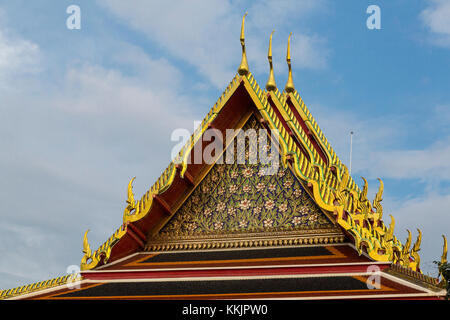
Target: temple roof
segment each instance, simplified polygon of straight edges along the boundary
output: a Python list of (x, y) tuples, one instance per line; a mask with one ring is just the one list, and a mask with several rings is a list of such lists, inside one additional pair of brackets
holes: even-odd
[[(288, 42), (287, 57), (289, 76), (284, 92), (280, 92), (276, 86), (271, 63), (271, 41), (269, 51), (270, 75), (266, 90), (262, 90), (249, 70), (245, 51), (244, 16), (241, 30), (242, 59), (238, 72), (182, 149), (157, 180), (139, 200), (135, 200), (132, 188), (133, 177), (129, 184), (122, 224), (106, 242), (93, 252), (89, 245), (86, 232), (84, 240), (81, 270), (86, 274), (107, 268), (133, 256), (151, 252), (253, 247), (266, 248), (283, 245), (320, 245), (347, 242), (356, 253), (368, 261), (397, 266), (393, 273), (406, 275), (435, 287), (437, 282), (422, 275), (420, 269), (420, 251), (421, 231), (412, 247), (411, 233), (404, 244), (394, 236), (395, 221), (393, 216), (388, 227), (383, 220), (382, 196), (383, 184), (380, 179), (380, 187), (372, 203), (367, 198), (367, 182), (363, 177), (364, 187), (360, 189), (336, 154), (294, 86), (291, 68), (290, 47)], [(293, 216), (284, 215), (284, 224), (277, 229), (265, 225), (259, 217), (252, 219), (261, 223), (249, 229), (249, 221), (241, 225), (246, 232), (239, 230), (239, 220), (227, 219), (228, 229), (215, 235), (213, 221), (203, 224), (202, 229), (188, 233), (179, 226), (187, 227), (188, 223), (199, 223), (199, 217), (192, 216), (189, 221), (180, 219), (184, 209), (194, 212), (196, 191), (201, 189), (220, 167), (213, 163), (191, 163), (189, 159), (198, 145), (204, 151), (203, 136), (208, 129), (214, 129), (224, 133), (228, 129), (242, 129), (252, 121), (259, 127), (278, 134), (281, 170), (289, 179), (278, 178), (271, 183), (283, 190), (282, 184), (289, 180), (305, 198), (300, 203), (312, 210), (307, 217), (317, 213), (317, 223), (306, 229), (292, 225), (295, 211), (290, 206), (296, 203), (291, 193), (281, 193), (281, 197), (287, 201), (286, 207)], [(50, 287), (46, 284), (2, 291), (0, 297), (10, 297)], [(222, 201), (216, 189), (215, 193), (202, 192), (208, 195), (201, 208), (217, 208)], [(233, 198), (233, 206), (245, 200), (245, 198)], [(54, 285), (65, 283), (65, 279), (54, 281)], [(260, 201), (277, 200), (269, 196)], [(262, 181), (252, 180), (253, 187)], [(199, 241), (194, 241), (188, 236), (195, 236)], [(259, 169), (252, 166), (252, 174)], [(230, 187), (229, 181), (221, 187)], [(258, 197), (254, 189), (252, 195)], [(232, 237), (233, 241), (223, 240)]]

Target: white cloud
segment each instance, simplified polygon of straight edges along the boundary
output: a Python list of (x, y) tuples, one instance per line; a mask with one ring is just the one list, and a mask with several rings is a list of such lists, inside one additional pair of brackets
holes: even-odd
[(450, 47), (450, 2), (447, 0), (430, 0), (429, 6), (424, 10), (420, 13), (420, 18), (425, 25), (432, 33), (430, 41), (435, 44), (441, 46)]
[[(450, 211), (446, 208), (450, 208), (450, 194), (439, 194), (434, 191), (412, 199), (394, 199), (388, 196), (382, 205), (388, 210), (388, 214), (392, 214), (396, 220), (395, 235), (404, 243), (407, 237), (406, 229), (409, 229), (413, 235), (413, 244), (417, 235), (417, 228), (421, 229), (423, 236), (420, 254), (422, 269), (425, 272), (437, 277), (436, 266), (433, 261), (439, 261), (442, 254), (443, 239), (441, 235), (446, 235), (448, 239), (450, 236)], [(384, 219), (389, 223), (390, 219), (387, 215)]]
[(383, 150), (379, 152), (374, 152), (368, 162), (368, 170), (372, 176), (376, 174), (386, 177), (397, 179), (418, 179), (426, 181), (436, 181), (434, 180), (446, 181), (450, 181), (450, 137), (447, 137), (442, 140), (438, 141), (431, 145), (423, 149), (413, 150)]
[[(309, 14), (323, 8), (323, 1), (310, 1), (312, 0), (278, 2), (262, 1), (248, 5), (247, 9), (240, 9), (227, 1), (182, 1), (160, 2), (135, 1), (132, 6), (126, 4), (122, 1), (114, 0), (107, 0), (99, 2), (132, 27), (140, 31), (167, 50), (171, 56), (187, 62), (219, 88), (223, 88), (235, 73), (240, 61), (240, 49), (239, 38), (242, 15), (247, 10), (249, 14), (246, 20), (246, 46), (251, 72), (267, 72), (267, 50), (269, 35), (273, 28), (284, 27), (290, 27), (286, 21), (302, 19)], [(299, 30), (289, 30), (294, 32), (292, 54), (294, 67), (323, 68), (327, 59), (327, 52), (322, 38), (316, 35), (308, 35), (304, 32)], [(284, 61), (286, 44), (288, 33), (281, 30), (274, 39), (274, 52), (280, 53), (273, 61)]]
[(15, 78), (20, 75), (36, 73), (40, 70), (39, 61), (40, 51), (38, 45), (30, 41), (10, 35), (4, 30), (0, 30), (0, 85), (5, 85), (12, 80), (11, 77)]
[[(314, 117), (318, 119), (319, 125), (342, 161), (348, 165), (349, 159), (350, 131), (354, 131), (353, 146), (352, 172), (356, 175), (363, 174), (368, 178), (417, 179), (427, 183), (433, 184), (439, 181), (450, 181), (450, 132), (445, 132), (448, 128), (448, 123), (444, 120), (449, 117), (449, 111), (443, 111), (444, 107), (439, 106), (430, 110), (427, 120), (422, 124), (408, 120), (408, 116), (374, 117), (365, 117), (354, 112), (347, 112), (339, 108), (329, 108), (318, 105), (312, 105), (310, 110), (314, 110)], [(404, 142), (413, 140), (418, 132), (425, 132), (435, 130), (440, 131), (435, 141), (420, 148), (413, 144)]]
[[(390, 222), (389, 214), (393, 215), (396, 220), (396, 228), (395, 235), (404, 243), (407, 236), (406, 228), (413, 233), (413, 243), (417, 234), (416, 228), (420, 228), (423, 233), (423, 237), (421, 254), (423, 271), (437, 277), (436, 267), (432, 262), (440, 259), (442, 252), (442, 233), (450, 237), (450, 195), (447, 190), (441, 189), (439, 185), (450, 180), (450, 136), (442, 136), (430, 145), (426, 145), (422, 148), (408, 149), (402, 142), (408, 135), (412, 136), (415, 132), (417, 121), (410, 121), (397, 117), (369, 118), (355, 112), (347, 112), (337, 108), (329, 108), (319, 105), (311, 105), (310, 108), (319, 125), (342, 161), (348, 165), (349, 137), (350, 129), (355, 131), (353, 162), (353, 177), (358, 184), (363, 185), (359, 175), (364, 175), (367, 179), (382, 178), (385, 182), (385, 191), (383, 204), (384, 210), (384, 221)], [(428, 120), (421, 129), (428, 130), (445, 130), (448, 125), (447, 119), (449, 113), (444, 106), (438, 106), (429, 113)], [(388, 179), (394, 179), (405, 188), (402, 196), (395, 197), (396, 190), (389, 190)], [(422, 181), (426, 185), (421, 192), (411, 192), (410, 186)], [(375, 194), (379, 184), (369, 182), (369, 198)], [(433, 128), (428, 121), (434, 123)]]

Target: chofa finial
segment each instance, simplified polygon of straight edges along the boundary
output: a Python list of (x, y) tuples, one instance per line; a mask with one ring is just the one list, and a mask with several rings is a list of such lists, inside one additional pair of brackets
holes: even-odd
[(447, 253), (448, 249), (447, 240), (445, 236), (446, 235), (442, 235), (444, 242), (443, 249), (443, 253), (441, 259), (441, 264), (443, 264), (447, 263)]
[(247, 14), (247, 12), (246, 12), (243, 17), (242, 20), (241, 31), (240, 40), (242, 48), (242, 56), (241, 63), (238, 69), (238, 73), (242, 76), (248, 74), (249, 70), (247, 60), (245, 46), (245, 37), (244, 32), (245, 18)]
[(268, 54), (268, 59), (270, 68), (270, 72), (268, 80), (266, 84), (266, 90), (269, 91), (274, 90), (276, 89), (276, 85), (274, 76), (272, 58), (272, 37), (275, 30), (273, 30), (270, 36)]
[(289, 70), (288, 79), (285, 87), (285, 91), (289, 93), (295, 91), (294, 85), (292, 77), (291, 59), (290, 54), (290, 38), (292, 34), (292, 32), (291, 32), (288, 38), (287, 54), (286, 59), (288, 66)]

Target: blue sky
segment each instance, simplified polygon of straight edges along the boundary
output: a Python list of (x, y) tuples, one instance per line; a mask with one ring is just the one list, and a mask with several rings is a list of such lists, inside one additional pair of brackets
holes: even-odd
[[(250, 69), (262, 87), (268, 77), (267, 47), (270, 33), (274, 28), (273, 49), (275, 76), (279, 88), (283, 88), (287, 77), (285, 53), (288, 34), (293, 31), (291, 41), (294, 84), (344, 164), (349, 162), (349, 131), (354, 131), (352, 176), (361, 183), (360, 175), (369, 179), (369, 194), (372, 199), (378, 187), (377, 176), (385, 182), (384, 206), (385, 218), (391, 213), (397, 221), (395, 234), (404, 242), (407, 228), (416, 236), (416, 228), (423, 229), (422, 266), (425, 272), (436, 275), (432, 261), (440, 258), (442, 247), (441, 234), (450, 234), (450, 0), (342, 1), (318, 0), (278, 1), (122, 1), (118, 0), (78, 1), (0, 1), (0, 218), (0, 288), (8, 288), (65, 274), (68, 265), (78, 265), (82, 256), (82, 236), (88, 228), (91, 247), (95, 248), (108, 238), (121, 223), (129, 178), (136, 176), (135, 193), (138, 197), (149, 188), (167, 165), (175, 142), (170, 141), (170, 133), (177, 128), (192, 128), (194, 120), (202, 119), (233, 77), (240, 62), (239, 32), (242, 15), (247, 11), (246, 43)], [(81, 7), (81, 30), (66, 29), (67, 8), (71, 3)], [(366, 8), (373, 3), (381, 8), (381, 30), (368, 30)]]

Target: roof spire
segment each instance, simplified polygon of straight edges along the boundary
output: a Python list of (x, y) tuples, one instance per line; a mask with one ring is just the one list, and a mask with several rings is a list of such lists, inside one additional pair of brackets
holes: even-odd
[(241, 63), (238, 69), (238, 73), (242, 76), (248, 74), (249, 70), (247, 60), (245, 48), (245, 41), (244, 30), (245, 18), (247, 14), (247, 12), (246, 12), (243, 17), (242, 20), (241, 31), (240, 40), (242, 48), (242, 56)]
[(268, 53), (268, 59), (270, 68), (270, 72), (268, 80), (266, 84), (266, 90), (269, 91), (274, 90), (276, 89), (276, 85), (274, 76), (272, 58), (272, 36), (275, 30), (273, 30), (270, 36), (269, 46)]
[(285, 91), (289, 93), (295, 91), (294, 85), (292, 77), (291, 59), (290, 56), (290, 38), (292, 34), (292, 32), (291, 32), (288, 38), (287, 54), (286, 59), (288, 65), (289, 71), (288, 79), (285, 87)]

